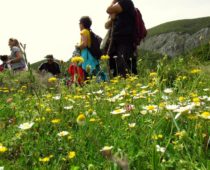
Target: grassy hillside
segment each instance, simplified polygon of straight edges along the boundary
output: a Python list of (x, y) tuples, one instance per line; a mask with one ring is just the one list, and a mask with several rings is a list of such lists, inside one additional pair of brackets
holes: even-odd
[(148, 36), (152, 36), (157, 35), (164, 33), (173, 32), (179, 32), (192, 34), (198, 31), (203, 28), (208, 27), (210, 27), (210, 17), (203, 17), (205, 18), (190, 19), (178, 20), (170, 22), (165, 23), (152, 28), (148, 30)]
[(45, 60), (41, 60), (41, 61), (36, 62), (32, 64), (31, 65), (32, 69), (37, 70), (42, 63), (46, 61)]

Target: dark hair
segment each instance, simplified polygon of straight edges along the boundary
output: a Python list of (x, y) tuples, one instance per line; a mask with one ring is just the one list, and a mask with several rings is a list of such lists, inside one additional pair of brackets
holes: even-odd
[(8, 56), (6, 55), (2, 55), (1, 54), (0, 59), (4, 62), (8, 60)]
[(92, 21), (90, 17), (88, 16), (84, 16), (80, 18), (80, 22), (84, 27), (86, 29), (90, 29), (91, 25), (92, 25)]

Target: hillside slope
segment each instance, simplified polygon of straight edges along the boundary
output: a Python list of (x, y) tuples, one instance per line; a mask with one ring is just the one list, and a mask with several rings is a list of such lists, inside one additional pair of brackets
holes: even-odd
[(210, 17), (203, 17), (205, 18), (188, 19), (178, 20), (165, 23), (161, 24), (150, 29), (149, 29), (148, 33), (148, 37), (149, 37), (162, 34), (164, 33), (175, 32), (179, 32), (184, 33), (193, 34), (197, 32), (203, 28), (210, 27)]
[(210, 39), (210, 17), (206, 17), (204, 18), (191, 19), (174, 21), (162, 24), (148, 30), (148, 35), (147, 37), (141, 45), (140, 48), (141, 50), (153, 52), (165, 55), (165, 54), (172, 57), (175, 56), (190, 52), (191, 50), (204, 44), (209, 43)]

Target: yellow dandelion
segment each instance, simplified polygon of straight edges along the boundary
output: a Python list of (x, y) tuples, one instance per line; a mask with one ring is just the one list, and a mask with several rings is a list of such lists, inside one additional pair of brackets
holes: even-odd
[(61, 119), (53, 119), (52, 118), (51, 123), (56, 124), (60, 123)]
[(74, 151), (70, 151), (68, 154), (68, 158), (71, 159), (72, 159), (76, 156), (76, 152)]
[(51, 113), (53, 111), (49, 108), (45, 108), (47, 109), (45, 110), (47, 113)]
[(92, 122), (96, 122), (96, 119), (94, 118), (92, 118), (88, 121)]
[(83, 63), (84, 61), (84, 59), (80, 56), (76, 56), (72, 58), (71, 61), (73, 63)]
[(157, 73), (156, 72), (152, 72), (148, 75), (151, 77), (156, 77), (157, 75)]
[(197, 103), (201, 101), (200, 100), (197, 96), (196, 98), (193, 98), (193, 102)]
[(150, 105), (146, 107), (147, 109), (147, 110), (151, 111), (155, 110), (155, 106), (154, 105)]
[(52, 155), (50, 155), (50, 156), (42, 158), (39, 158), (39, 161), (44, 163), (49, 162), (52, 157), (54, 156)]
[(196, 74), (201, 72), (201, 70), (199, 69), (193, 69), (193, 71), (192, 69), (190, 73), (192, 74)]
[(77, 120), (76, 120), (79, 125), (84, 125), (85, 123), (85, 119), (86, 119), (85, 115), (81, 113), (77, 118)]
[(5, 147), (0, 143), (0, 153), (3, 153), (7, 151), (8, 149)]
[(199, 116), (205, 119), (210, 119), (210, 112), (205, 112), (207, 111), (204, 112)]
[(185, 100), (186, 99), (182, 96), (181, 96), (178, 98), (179, 102), (184, 102)]
[(111, 58), (107, 55), (102, 55), (101, 58), (102, 61), (106, 61), (110, 59)]
[(50, 77), (48, 80), (49, 83), (52, 83), (57, 81), (57, 78), (55, 77)]

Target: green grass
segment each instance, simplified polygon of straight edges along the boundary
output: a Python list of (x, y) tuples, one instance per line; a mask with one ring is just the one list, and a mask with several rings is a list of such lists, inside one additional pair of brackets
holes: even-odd
[(173, 32), (187, 33), (192, 34), (198, 31), (203, 28), (210, 27), (210, 17), (203, 17), (205, 18), (189, 19), (179, 20), (165, 23), (152, 28), (148, 30), (148, 36), (152, 36), (157, 35), (164, 33)]

